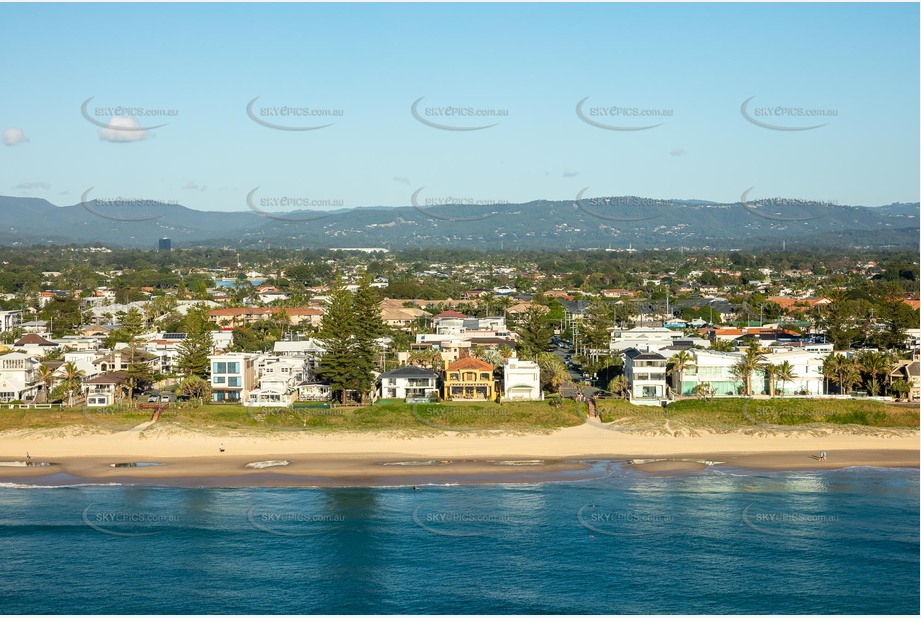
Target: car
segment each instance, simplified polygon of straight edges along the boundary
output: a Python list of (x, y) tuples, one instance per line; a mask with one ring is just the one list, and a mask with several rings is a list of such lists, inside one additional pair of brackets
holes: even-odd
[(159, 394), (153, 393), (148, 396), (147, 401), (149, 403), (156, 403), (161, 401), (161, 397)]
[(168, 403), (172, 401), (175, 401), (175, 395), (169, 394), (170, 393), (165, 393), (161, 395), (160, 401), (164, 403)]

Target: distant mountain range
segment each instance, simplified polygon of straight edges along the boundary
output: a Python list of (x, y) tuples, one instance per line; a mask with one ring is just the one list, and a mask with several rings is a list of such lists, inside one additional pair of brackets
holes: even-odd
[(918, 248), (920, 203), (898, 203), (880, 207), (849, 206), (778, 198), (748, 202), (718, 203), (699, 200), (655, 200), (630, 196), (559, 201), (534, 201), (520, 204), (369, 207), (331, 211), (295, 211), (287, 213), (198, 211), (179, 205), (154, 202), (134, 203), (100, 203), (95, 200), (68, 206), (56, 206), (42, 199), (0, 196), (0, 245), (67, 244), (101, 244), (114, 248), (156, 248), (159, 237), (171, 237), (174, 247), (213, 246), (299, 248), (366, 247), (404, 248), (427, 247), (491, 250), (541, 249), (704, 248), (721, 249), (767, 247), (827, 247)]

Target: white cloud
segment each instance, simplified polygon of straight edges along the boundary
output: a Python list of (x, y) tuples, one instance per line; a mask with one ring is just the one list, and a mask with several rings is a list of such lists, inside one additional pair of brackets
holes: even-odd
[(676, 148), (672, 150), (668, 153), (672, 156), (683, 156), (688, 154), (688, 152), (682, 148)]
[(199, 191), (205, 191), (207, 186), (200, 185), (194, 181), (190, 181), (186, 182), (182, 189), (186, 190)]
[(147, 138), (149, 134), (147, 130), (141, 129), (136, 120), (130, 117), (113, 116), (109, 122), (108, 127), (99, 130), (99, 138), (103, 141), (116, 142), (120, 143), (141, 141)]
[(15, 146), (21, 143), (25, 143), (31, 141), (25, 135), (23, 129), (19, 128), (7, 128), (2, 133), (2, 137), (3, 141), (6, 146)]
[(26, 182), (20, 183), (14, 186), (13, 189), (25, 190), (40, 189), (50, 189), (51, 187), (50, 183), (38, 181), (39, 182)]

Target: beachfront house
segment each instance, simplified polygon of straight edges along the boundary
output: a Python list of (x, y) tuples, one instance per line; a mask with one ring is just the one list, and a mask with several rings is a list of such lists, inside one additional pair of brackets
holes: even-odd
[(503, 399), (509, 401), (528, 401), (543, 400), (540, 378), (540, 367), (536, 362), (520, 360), (516, 357), (511, 357), (505, 363), (503, 369)]
[[(681, 372), (681, 382), (677, 394), (688, 396), (695, 394), (698, 385), (703, 384), (710, 394), (717, 395), (736, 395), (740, 393), (743, 387), (743, 382), (731, 370), (745, 355), (738, 352), (722, 352), (698, 349), (692, 349), (688, 351), (694, 361)], [(755, 384), (757, 380), (753, 379), (751, 383)]]
[[(777, 367), (787, 361), (792, 369), (792, 380), (775, 380), (774, 394), (778, 396), (797, 394), (815, 396), (825, 394), (825, 378), (823, 373), (824, 357), (820, 354), (797, 350), (796, 351), (780, 350), (776, 351), (772, 349), (768, 353), (762, 356), (764, 363)], [(753, 389), (757, 395), (759, 390), (765, 394), (771, 394), (771, 386), (768, 382), (768, 373), (760, 372), (765, 379), (763, 384), (753, 385)]]
[(437, 384), (438, 374), (429, 370), (413, 366), (404, 366), (381, 374), (379, 389), (380, 397), (386, 399), (429, 399), (431, 395), (437, 394)]
[[(803, 394), (816, 396), (825, 394), (825, 382), (823, 372), (824, 359), (821, 354), (800, 350), (779, 349), (771, 350), (761, 356), (761, 367), (752, 372), (751, 383), (753, 395), (768, 395), (772, 392), (769, 374), (763, 367), (769, 365), (777, 367), (787, 361), (792, 369), (792, 378), (788, 380), (774, 379), (774, 394), (778, 396), (784, 395)], [(688, 351), (694, 362), (682, 371), (679, 393), (686, 396), (694, 395), (699, 384), (706, 384), (711, 395), (740, 395), (744, 389), (744, 381), (737, 375), (733, 373), (733, 368), (745, 357), (743, 352), (720, 352), (708, 350), (692, 349)]]
[(113, 372), (105, 373), (83, 381), (83, 390), (87, 407), (105, 407), (114, 405), (127, 394), (129, 379), (127, 374), (123, 371), (115, 371)]
[(229, 353), (227, 354), (209, 356), (211, 374), (210, 379), (212, 390), (212, 401), (218, 403), (239, 403), (247, 400), (249, 394), (256, 386), (256, 373), (255, 366), (257, 355), (248, 353)]
[(13, 401), (30, 401), (35, 398), (41, 387), (41, 383), (38, 378), (37, 368), (40, 363), (34, 358), (26, 354), (15, 352), (0, 356), (0, 402), (5, 403)]
[(443, 399), (495, 400), (495, 385), (492, 377), (493, 367), (490, 363), (471, 357), (467, 357), (449, 364), (446, 369), (443, 390)]
[(635, 348), (630, 348), (624, 352), (624, 374), (628, 380), (628, 393), (631, 402), (636, 404), (657, 405), (666, 399), (666, 357), (656, 352), (641, 351)]
[(332, 396), (330, 384), (326, 382), (318, 380), (306, 380), (297, 385), (298, 397), (298, 401), (329, 401)]
[(310, 370), (314, 371), (318, 368), (320, 359), (324, 349), (317, 339), (308, 339), (299, 341), (275, 341), (273, 350), (275, 355), (279, 356), (303, 359), (307, 361)]
[(921, 362), (916, 358), (911, 360), (900, 360), (889, 374), (890, 383), (896, 380), (903, 380), (909, 384), (909, 388), (908, 397), (909, 401), (916, 401), (921, 399)]
[(298, 397), (298, 386), (309, 373), (307, 359), (295, 357), (264, 356), (256, 359), (256, 373), (258, 377), (258, 386), (249, 392), (246, 401), (246, 406), (279, 406), (290, 407)]

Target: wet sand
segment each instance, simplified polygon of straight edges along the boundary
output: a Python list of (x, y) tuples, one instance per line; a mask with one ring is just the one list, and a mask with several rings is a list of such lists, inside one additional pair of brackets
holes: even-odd
[[(813, 451), (765, 453), (714, 453), (702, 456), (698, 453), (686, 453), (663, 457), (652, 454), (626, 457), (609, 454), (588, 455), (578, 459), (526, 459), (504, 458), (476, 459), (421, 459), (409, 457), (380, 458), (366, 455), (314, 456), (295, 453), (273, 456), (271, 461), (288, 461), (288, 465), (270, 465), (264, 468), (252, 468), (248, 464), (269, 461), (237, 456), (219, 456), (115, 460), (103, 457), (60, 457), (50, 466), (0, 466), (0, 482), (41, 485), (102, 484), (107, 483), (199, 487), (293, 486), (308, 487), (417, 485), (440, 484), (526, 483), (597, 478), (611, 474), (611, 465), (653, 476), (699, 473), (713, 467), (771, 470), (813, 470), (860, 466), (891, 467), (919, 467), (919, 455), (916, 450), (851, 450), (830, 452), (827, 461), (821, 461)], [(112, 467), (118, 463), (162, 464), (133, 467)], [(0, 462), (12, 461), (0, 456)]]

